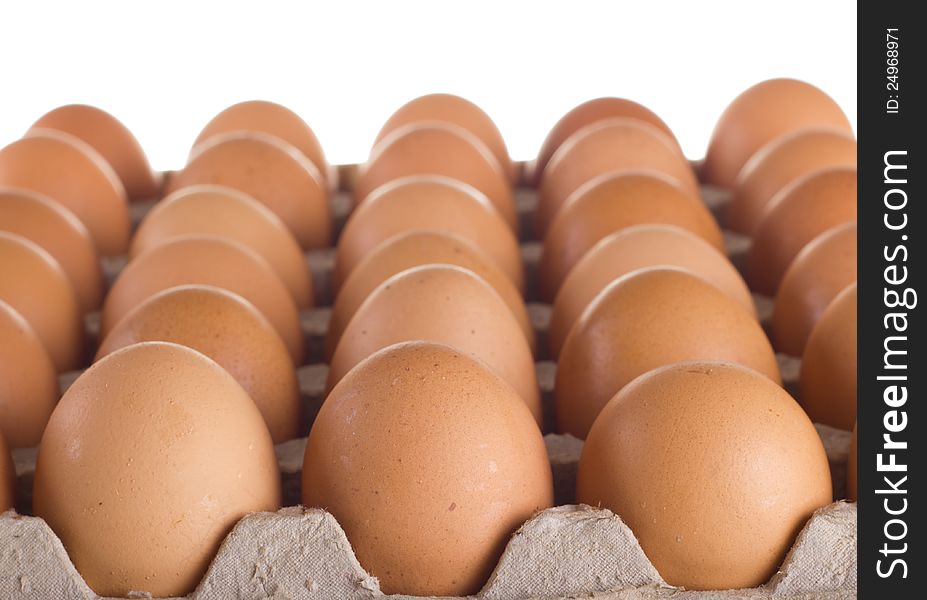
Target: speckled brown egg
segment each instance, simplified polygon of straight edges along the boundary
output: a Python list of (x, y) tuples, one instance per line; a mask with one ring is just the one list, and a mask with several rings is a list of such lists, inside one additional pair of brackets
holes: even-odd
[(578, 467), (577, 501), (611, 509), (631, 528), (651, 562), (668, 584), (692, 590), (740, 589), (762, 585), (776, 572), (798, 534), (815, 510), (831, 503), (831, 478), (827, 457), (816, 430), (795, 401), (782, 388), (750, 369), (728, 363), (699, 361), (676, 364), (652, 371), (632, 382), (607, 404), (588, 435)]
[(412, 341), (379, 351), (351, 371), (327, 397), (309, 435), (302, 474), (302, 503), (331, 511), (343, 528), (361, 565), (379, 580), (380, 588), (385, 594), (442, 595), (476, 594), (489, 577), (512, 533), (536, 512), (553, 505), (553, 490), (551, 472), (542, 436), (531, 415), (512, 388), (481, 363), (447, 346)]
[(7, 443), (4, 438), (2, 432), (0, 432), (0, 513), (15, 507), (15, 492), (16, 476), (15, 469)]
[(857, 489), (857, 468), (858, 460), (857, 455), (858, 451), (857, 432), (857, 424), (854, 422), (847, 462), (847, 496), (849, 500), (856, 501), (858, 496)]
[(754, 369), (777, 384), (781, 381), (775, 355), (760, 325), (749, 311), (702, 278), (680, 269), (652, 268), (630, 273), (607, 286), (585, 310), (568, 334), (560, 354), (554, 392), (554, 402), (557, 430), (584, 439), (597, 416), (612, 397), (637, 376), (658, 367), (685, 360), (720, 360), (734, 362)]
[(237, 382), (215, 362), (184, 346), (159, 342), (133, 345), (111, 354), (83, 373), (68, 389), (53, 413), (39, 447), (34, 486), (34, 513), (45, 520), (60, 539), (76, 569), (93, 591), (102, 596), (125, 596), (131, 591), (144, 591), (156, 596), (183, 596), (194, 590), (230, 529), (249, 512), (277, 510), (281, 500), (280, 478), (272, 441), (255, 404)]

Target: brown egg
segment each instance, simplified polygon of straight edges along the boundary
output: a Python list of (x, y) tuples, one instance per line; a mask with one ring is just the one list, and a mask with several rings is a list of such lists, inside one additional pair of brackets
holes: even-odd
[(668, 584), (692, 590), (740, 589), (763, 585), (778, 569), (795, 539), (813, 512), (831, 502), (831, 479), (827, 456), (816, 430), (795, 401), (780, 387), (752, 370), (731, 363), (699, 361), (677, 364), (654, 370), (636, 379), (607, 404), (588, 435), (578, 467), (577, 502), (610, 508), (631, 528), (649, 559)]
[(0, 434), (0, 513), (15, 507), (15, 496), (16, 476), (15, 469), (9, 449), (1, 431)]
[(45, 520), (60, 539), (78, 572), (97, 595), (125, 597), (130, 591), (146, 591), (157, 597), (186, 595), (194, 590), (227, 534), (239, 519), (252, 512), (277, 510), (281, 499), (279, 472), (271, 438), (253, 401), (235, 380), (217, 364), (194, 350), (175, 344), (152, 342), (131, 346), (111, 354), (83, 373), (68, 389), (52, 415), (40, 445), (35, 472), (34, 513)]
[(701, 277), (755, 315), (755, 308), (751, 294), (737, 270), (723, 254), (702, 239), (687, 231), (671, 225), (639, 225), (620, 230), (602, 239), (579, 260), (564, 281), (554, 301), (548, 332), (549, 348), (552, 356), (557, 356), (570, 329), (593, 299), (614, 280), (630, 272), (647, 267), (664, 266), (679, 267)]
[(299, 308), (310, 308), (313, 303), (313, 286), (309, 269), (299, 245), (288, 229), (272, 211), (243, 192), (223, 186), (203, 185), (182, 188), (159, 202), (147, 215), (134, 235), (130, 249), (130, 257), (134, 257), (159, 244), (180, 236), (202, 234), (213, 235), (242, 243), (258, 253), (286, 284)]
[(341, 380), (350, 369), (378, 350), (398, 342), (420, 340), (446, 344), (481, 361), (511, 385), (529, 408), (540, 425), (542, 421), (542, 409), (531, 350), (509, 308), (495, 290), (470, 270), (450, 265), (427, 265), (409, 269), (391, 277), (378, 286), (357, 311), (346, 327), (332, 357), (328, 377), (329, 390)]
[(813, 421), (850, 431), (856, 419), (857, 408), (857, 287), (855, 283), (839, 294), (825, 311), (815, 326), (809, 338), (802, 357), (800, 380), (800, 403)]
[[(21, 315), (8, 304), (0, 299), (0, 438), (5, 438), (12, 448), (36, 446), (58, 399), (58, 383), (55, 370), (47, 351), (34, 331)], [(0, 503), (0, 512), (8, 507)], [(4, 458), (0, 452), (0, 462)]]
[(0, 150), (0, 184), (28, 189), (48, 196), (72, 212), (85, 226), (90, 233), (99, 252), (106, 257), (126, 253), (130, 235), (130, 222), (125, 191), (114, 171), (94, 149), (74, 136), (58, 131), (37, 129)]
[(303, 356), (303, 344), (298, 310), (287, 288), (263, 259), (253, 251), (238, 242), (210, 236), (191, 236), (177, 238), (157, 246), (130, 262), (115, 281), (104, 303), (101, 318), (101, 337), (105, 337), (131, 310), (156, 293), (175, 286), (187, 284), (211, 285), (236, 293), (254, 305), (273, 325), (284, 341), (295, 364), (300, 364)]
[(638, 224), (666, 224), (678, 226), (704, 239), (720, 251), (725, 250), (721, 231), (706, 207), (697, 202), (671, 179), (655, 172), (618, 172), (593, 179), (578, 189), (564, 206), (552, 224), (545, 238), (539, 268), (541, 295), (544, 300), (550, 301), (554, 299), (563, 281), (575, 265), (599, 240), (616, 231)]
[(65, 272), (78, 297), (81, 308), (84, 312), (99, 308), (103, 293), (103, 281), (99, 258), (93, 240), (85, 227), (73, 214), (58, 203), (41, 194), (24, 189), (0, 187), (0, 230), (16, 234), (26, 238), (40, 246), (54, 258)]
[(61, 131), (75, 136), (94, 148), (111, 167), (119, 178), (129, 198), (133, 200), (155, 199), (160, 192), (161, 176), (153, 171), (143, 150), (138, 141), (125, 125), (108, 113), (98, 108), (86, 105), (72, 104), (57, 108), (47, 113), (34, 123), (30, 131), (36, 129), (49, 129)]
[(448, 264), (463, 267), (473, 272), (489, 284), (507, 304), (533, 350), (535, 346), (534, 330), (521, 295), (514, 285), (489, 256), (472, 243), (459, 235), (435, 230), (415, 230), (399, 234), (382, 243), (355, 267), (342, 286), (334, 302), (326, 338), (326, 354), (329, 361), (347, 324), (367, 297), (384, 281), (396, 274), (410, 268), (427, 264)]
[(858, 451), (857, 434), (857, 425), (855, 422), (852, 433), (850, 448), (847, 463), (847, 496), (849, 500), (856, 501), (858, 496), (857, 489), (857, 466), (858, 460), (857, 455)]
[(483, 194), (463, 183), (440, 176), (413, 176), (392, 181), (370, 194), (364, 203), (355, 209), (340, 236), (331, 283), (336, 291), (355, 267), (380, 244), (397, 234), (419, 229), (438, 230), (457, 234), (471, 242), (489, 255), (507, 275), (521, 292), (524, 288), (524, 272), (517, 240)]
[(42, 342), (49, 355), (56, 370), (62, 372), (77, 368), (81, 363), (84, 339), (84, 333), (82, 316), (76, 295), (67, 276), (57, 262), (44, 250), (34, 243), (18, 235), (0, 232), (0, 300), (4, 301), (26, 320)]
[(343, 527), (361, 565), (379, 580), (380, 588), (385, 594), (440, 595), (475, 595), (489, 577), (512, 533), (536, 512), (553, 504), (552, 476), (541, 433), (513, 389), (481, 363), (447, 346), (418, 342), (393, 345), (371, 356), (348, 374), (326, 399), (308, 437), (302, 475), (303, 504), (328, 509)]
[(245, 193), (267, 206), (287, 226), (304, 250), (330, 246), (332, 239), (332, 218), (324, 182), (317, 167), (291, 145), (270, 135), (254, 132), (233, 132), (214, 136), (197, 146), (184, 169), (173, 176), (169, 183), (168, 193), (196, 184), (214, 184), (227, 186)]
[(517, 218), (514, 200), (508, 177), (488, 147), (475, 135), (462, 127), (444, 122), (417, 122), (398, 128), (385, 137), (374, 147), (367, 162), (360, 167), (354, 187), (354, 197), (357, 204), (363, 203), (374, 190), (382, 185), (403, 177), (414, 175), (439, 175), (449, 177), (470, 185), (483, 193), (513, 230), (517, 229)]
[(790, 183), (802, 176), (822, 168), (836, 166), (856, 167), (857, 143), (849, 133), (839, 130), (814, 128), (800, 130), (775, 139), (756, 152), (744, 166), (736, 182), (726, 216), (728, 228), (748, 235), (754, 235), (765, 209), (776, 193)]
[(681, 269), (651, 268), (630, 273), (607, 286), (586, 309), (570, 331), (562, 348), (555, 381), (554, 402), (557, 430), (584, 439), (597, 416), (610, 399), (636, 377), (658, 367), (685, 360), (722, 360), (738, 363), (754, 369), (776, 383), (781, 381), (775, 355), (760, 325), (748, 310), (703, 279)]
[(857, 223), (848, 223), (827, 230), (805, 246), (792, 262), (783, 278), (776, 295), (771, 324), (771, 337), (775, 348), (780, 352), (794, 356), (801, 356), (810, 333), (822, 314), (838, 294), (857, 279)]
[(645, 122), (627, 118), (618, 118), (598, 122), (579, 131), (560, 146), (547, 165), (538, 190), (538, 204), (534, 222), (536, 238), (543, 239), (551, 224), (573, 193), (589, 181), (605, 173), (645, 169), (657, 171), (673, 179), (690, 194), (694, 202), (699, 201), (699, 188), (694, 172), (674, 141), (657, 128)]
[(276, 330), (254, 306), (243, 298), (226, 290), (209, 286), (188, 285), (168, 289), (149, 298), (123, 318), (107, 336), (97, 353), (97, 360), (121, 348), (144, 341), (163, 341), (177, 343), (201, 352), (216, 362), (233, 376), (254, 401), (264, 418), (275, 444), (297, 437), (302, 426), (299, 390), (296, 374), (288, 351)]
[(802, 249), (817, 236), (834, 226), (855, 221), (857, 214), (857, 172), (855, 168), (835, 167), (817, 171), (800, 178), (779, 192), (766, 208), (747, 257), (746, 269), (748, 282), (753, 290), (761, 294), (774, 295), (789, 266)]
[(833, 99), (819, 89), (807, 83), (792, 79), (771, 79), (755, 85), (742, 93), (727, 107), (715, 126), (707, 151), (701, 175), (706, 182), (728, 188), (733, 187), (740, 170), (753, 154), (769, 142), (783, 135), (808, 127), (832, 127), (852, 134), (852, 129), (846, 116)]

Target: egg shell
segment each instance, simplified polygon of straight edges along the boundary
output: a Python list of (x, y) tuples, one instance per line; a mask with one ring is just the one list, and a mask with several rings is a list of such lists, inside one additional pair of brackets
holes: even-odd
[(577, 501), (606, 507), (618, 514), (634, 533), (648, 557), (667, 583), (691, 590), (747, 589), (765, 583), (777, 570), (799, 532), (815, 510), (831, 502), (831, 480), (827, 456), (818, 434), (796, 402), (780, 387), (754, 371), (730, 363), (694, 362), (666, 366), (639, 377), (606, 405), (589, 434), (578, 466)]
[(289, 291), (280, 279), (258, 254), (238, 242), (210, 236), (179, 237), (155, 247), (130, 262), (115, 281), (104, 302), (101, 319), (101, 337), (105, 337), (126, 314), (154, 294), (172, 287), (187, 284), (212, 285), (238, 294), (254, 305), (273, 325), (283, 340), (295, 364), (300, 364), (303, 356), (303, 343), (298, 311)]
[(16, 476), (15, 469), (7, 443), (4, 438), (4, 435), (0, 431), (0, 513), (15, 507), (15, 490)]
[(258, 132), (232, 132), (213, 136), (196, 147), (186, 166), (171, 178), (167, 192), (171, 193), (184, 187), (201, 184), (213, 184), (231, 187), (247, 194), (267, 206), (288, 227), (304, 250), (330, 246), (332, 239), (332, 217), (325, 186), (319, 170), (314, 164), (291, 145), (278, 138)]
[(512, 533), (534, 513), (553, 505), (553, 487), (550, 467), (540, 431), (515, 390), (479, 362), (447, 346), (419, 342), (395, 345), (376, 353), (353, 369), (325, 400), (308, 439), (302, 475), (303, 504), (329, 509), (344, 529), (361, 565), (378, 579), (382, 592), (421, 595), (474, 595), (488, 579)]
[(830, 129), (813, 128), (800, 130), (775, 139), (756, 152), (744, 166), (736, 182), (726, 214), (726, 226), (735, 231), (753, 236), (761, 219), (765, 208), (777, 192), (793, 181), (818, 169), (835, 166), (857, 167), (857, 145), (855, 139), (845, 131)]
[(857, 466), (858, 460), (857, 455), (858, 451), (857, 434), (857, 424), (854, 423), (847, 463), (847, 487), (848, 499), (852, 501), (856, 501), (858, 496), (857, 491)]
[(767, 295), (775, 295), (780, 283), (791, 263), (804, 247), (820, 234), (835, 226), (857, 221), (857, 172), (855, 168), (843, 167), (832, 167), (813, 172), (797, 180), (779, 192), (766, 208), (747, 257), (746, 266), (747, 281), (753, 291)]
[(332, 274), (332, 286), (337, 291), (354, 268), (381, 243), (398, 234), (420, 229), (438, 230), (460, 235), (488, 253), (521, 292), (524, 288), (524, 271), (517, 239), (493, 208), (485, 195), (469, 185), (442, 176), (413, 176), (395, 180), (379, 188), (369, 195), (363, 204), (356, 208), (347, 222), (338, 241), (336, 260)]
[(539, 268), (539, 281), (542, 299), (553, 301), (563, 281), (578, 261), (599, 241), (610, 234), (630, 226), (642, 224), (663, 224), (676, 225), (701, 237), (720, 251), (724, 251), (724, 241), (721, 231), (708, 209), (672, 180), (664, 175), (652, 171), (608, 173), (591, 180), (581, 187), (569, 198), (552, 224), (544, 241)]
[(618, 118), (597, 122), (575, 133), (559, 147), (552, 157), (545, 170), (538, 189), (538, 204), (534, 222), (535, 236), (542, 239), (570, 196), (589, 181), (605, 173), (646, 169), (657, 171), (671, 178), (681, 185), (697, 201), (699, 197), (699, 188), (694, 172), (676, 144), (659, 129), (645, 122), (627, 118)]
[(314, 293), (310, 272), (299, 244), (279, 218), (268, 208), (243, 192), (223, 186), (203, 185), (182, 188), (159, 202), (146, 216), (133, 237), (130, 249), (130, 257), (134, 257), (159, 244), (180, 236), (201, 234), (212, 235), (240, 242), (258, 253), (286, 284), (299, 308), (312, 307)]
[(20, 235), (39, 245), (55, 259), (65, 272), (76, 293), (82, 310), (86, 312), (98, 308), (103, 297), (103, 281), (99, 258), (92, 238), (84, 225), (68, 210), (58, 203), (44, 195), (24, 189), (0, 187), (0, 230)]
[(857, 223), (848, 223), (827, 230), (805, 246), (792, 262), (783, 278), (775, 298), (770, 330), (774, 347), (780, 352), (794, 356), (801, 356), (811, 332), (823, 313), (838, 294), (857, 279)]
[(26, 136), (0, 149), (0, 185), (24, 188), (46, 195), (72, 212), (84, 225), (90, 233), (99, 253), (105, 256), (114, 256), (126, 253), (130, 235), (130, 221), (125, 190), (114, 171), (94, 149), (79, 139), (66, 133), (47, 129), (33, 129)]
[(151, 342), (127, 347), (104, 358), (81, 375), (66, 392), (51, 417), (39, 448), (34, 485), (34, 510), (60, 538), (75, 567), (94, 592), (103, 596), (125, 596), (131, 591), (146, 591), (156, 596), (182, 596), (193, 591), (231, 527), (248, 512), (277, 510), (281, 499), (280, 481), (273, 444), (258, 410), (241, 386), (217, 364), (196, 351), (179, 345)]
[(775, 355), (761, 327), (752, 314), (709, 283), (695, 275), (680, 269), (652, 268), (630, 273), (607, 286), (585, 310), (569, 332), (560, 354), (554, 390), (555, 419), (558, 432), (585, 438), (600, 412), (610, 399), (636, 377), (653, 369), (676, 362), (691, 360), (720, 360), (734, 362), (754, 369), (778, 384), (781, 380)]
[(493, 288), (471, 271), (451, 265), (425, 265), (400, 272), (380, 284), (358, 309), (346, 327), (333, 355), (328, 375), (328, 389), (332, 388), (350, 369), (375, 352), (389, 345), (405, 341), (422, 340), (446, 344), (480, 360), (512, 386), (540, 424), (543, 418), (540, 396), (531, 350), (509, 308)]
[(297, 378), (288, 350), (276, 330), (254, 306), (243, 298), (226, 290), (209, 286), (192, 285), (170, 288), (149, 298), (124, 317), (107, 336), (97, 352), (97, 360), (122, 348), (139, 342), (154, 341), (172, 342), (197, 350), (216, 362), (233, 376), (254, 401), (264, 418), (274, 443), (280, 443), (298, 436), (303, 424)]
[(725, 255), (699, 237), (679, 227), (668, 225), (639, 225), (620, 230), (602, 239), (579, 260), (564, 281), (557, 294), (552, 309), (547, 338), (551, 355), (557, 356), (570, 329), (593, 299), (614, 280), (633, 271), (647, 267), (670, 266), (682, 268), (703, 278), (755, 315), (755, 308), (751, 294), (741, 276)]

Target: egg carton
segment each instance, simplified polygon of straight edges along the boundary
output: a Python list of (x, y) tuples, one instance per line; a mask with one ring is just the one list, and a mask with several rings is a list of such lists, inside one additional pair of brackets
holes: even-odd
[[(553, 474), (556, 507), (537, 513), (514, 534), (489, 580), (474, 599), (495, 600), (598, 598), (613, 600), (648, 599), (840, 599), (856, 597), (856, 505), (840, 501), (818, 510), (802, 530), (778, 572), (765, 585), (751, 589), (708, 592), (682, 590), (666, 584), (646, 557), (632, 532), (614, 512), (573, 503), (577, 468), (583, 442), (570, 435), (547, 433), (544, 438)], [(362, 599), (384, 597), (377, 581), (358, 562), (340, 525), (329, 512), (299, 506), (305, 436), (275, 446), (282, 479), (284, 508), (274, 513), (257, 513), (244, 517), (226, 538), (198, 588), (187, 598), (195, 600), (242, 598)], [(17, 479), (18, 510), (0, 514), (0, 598), (98, 598), (78, 574), (59, 539), (41, 519), (30, 516), (36, 448), (14, 450)], [(301, 313), (308, 360), (297, 371), (308, 430), (323, 401), (328, 367), (322, 358), (331, 305), (330, 275), (334, 262), (334, 248), (307, 253), (320, 306)], [(536, 240), (520, 240), (526, 272), (528, 311), (537, 334), (539, 353), (535, 369), (544, 405), (545, 431), (552, 431), (552, 395), (557, 365), (544, 357), (551, 305), (535, 302), (541, 245)], [(817, 424), (831, 467), (835, 498), (844, 498), (850, 433)], [(352, 205), (349, 191), (356, 167), (339, 167), (342, 189), (331, 196), (336, 231), (340, 231)], [(529, 232), (536, 202), (535, 190), (521, 186), (515, 193), (522, 232)], [(729, 258), (741, 270), (750, 244), (749, 238), (724, 231)], [(785, 387), (796, 397), (800, 360), (778, 354)], [(722, 224), (728, 193), (707, 186), (702, 189), (704, 200)], [(771, 298), (755, 296), (759, 317), (766, 326), (772, 309)], [(125, 258), (104, 261), (106, 278), (110, 283), (125, 264)], [(88, 340), (95, 345), (99, 328), (98, 313), (87, 317)], [(153, 203), (132, 204), (133, 222), (139, 222)], [(72, 371), (59, 378), (63, 392), (81, 373)]]

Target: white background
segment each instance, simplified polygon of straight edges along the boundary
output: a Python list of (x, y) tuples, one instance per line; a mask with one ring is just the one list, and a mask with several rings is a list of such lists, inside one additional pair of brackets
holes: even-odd
[(670, 124), (690, 158), (702, 157), (715, 120), (734, 95), (760, 80), (781, 75), (812, 82), (833, 96), (856, 125), (856, 5), (847, 1), (695, 2), (459, 2), (201, 2), (181, 2), (89, 2), (3, 2), (0, 6), (0, 146), (18, 138), (44, 111), (74, 101), (97, 105), (118, 117), (136, 134), (156, 169), (180, 168), (199, 129), (219, 110), (237, 101), (260, 98), (277, 101), (297, 111), (317, 133), (332, 163), (363, 161), (382, 122), (402, 103), (421, 94), (440, 91), (456, 93), (475, 101), (496, 120), (515, 159), (532, 158), (555, 119), (581, 101), (604, 95), (623, 96), (645, 104)]

